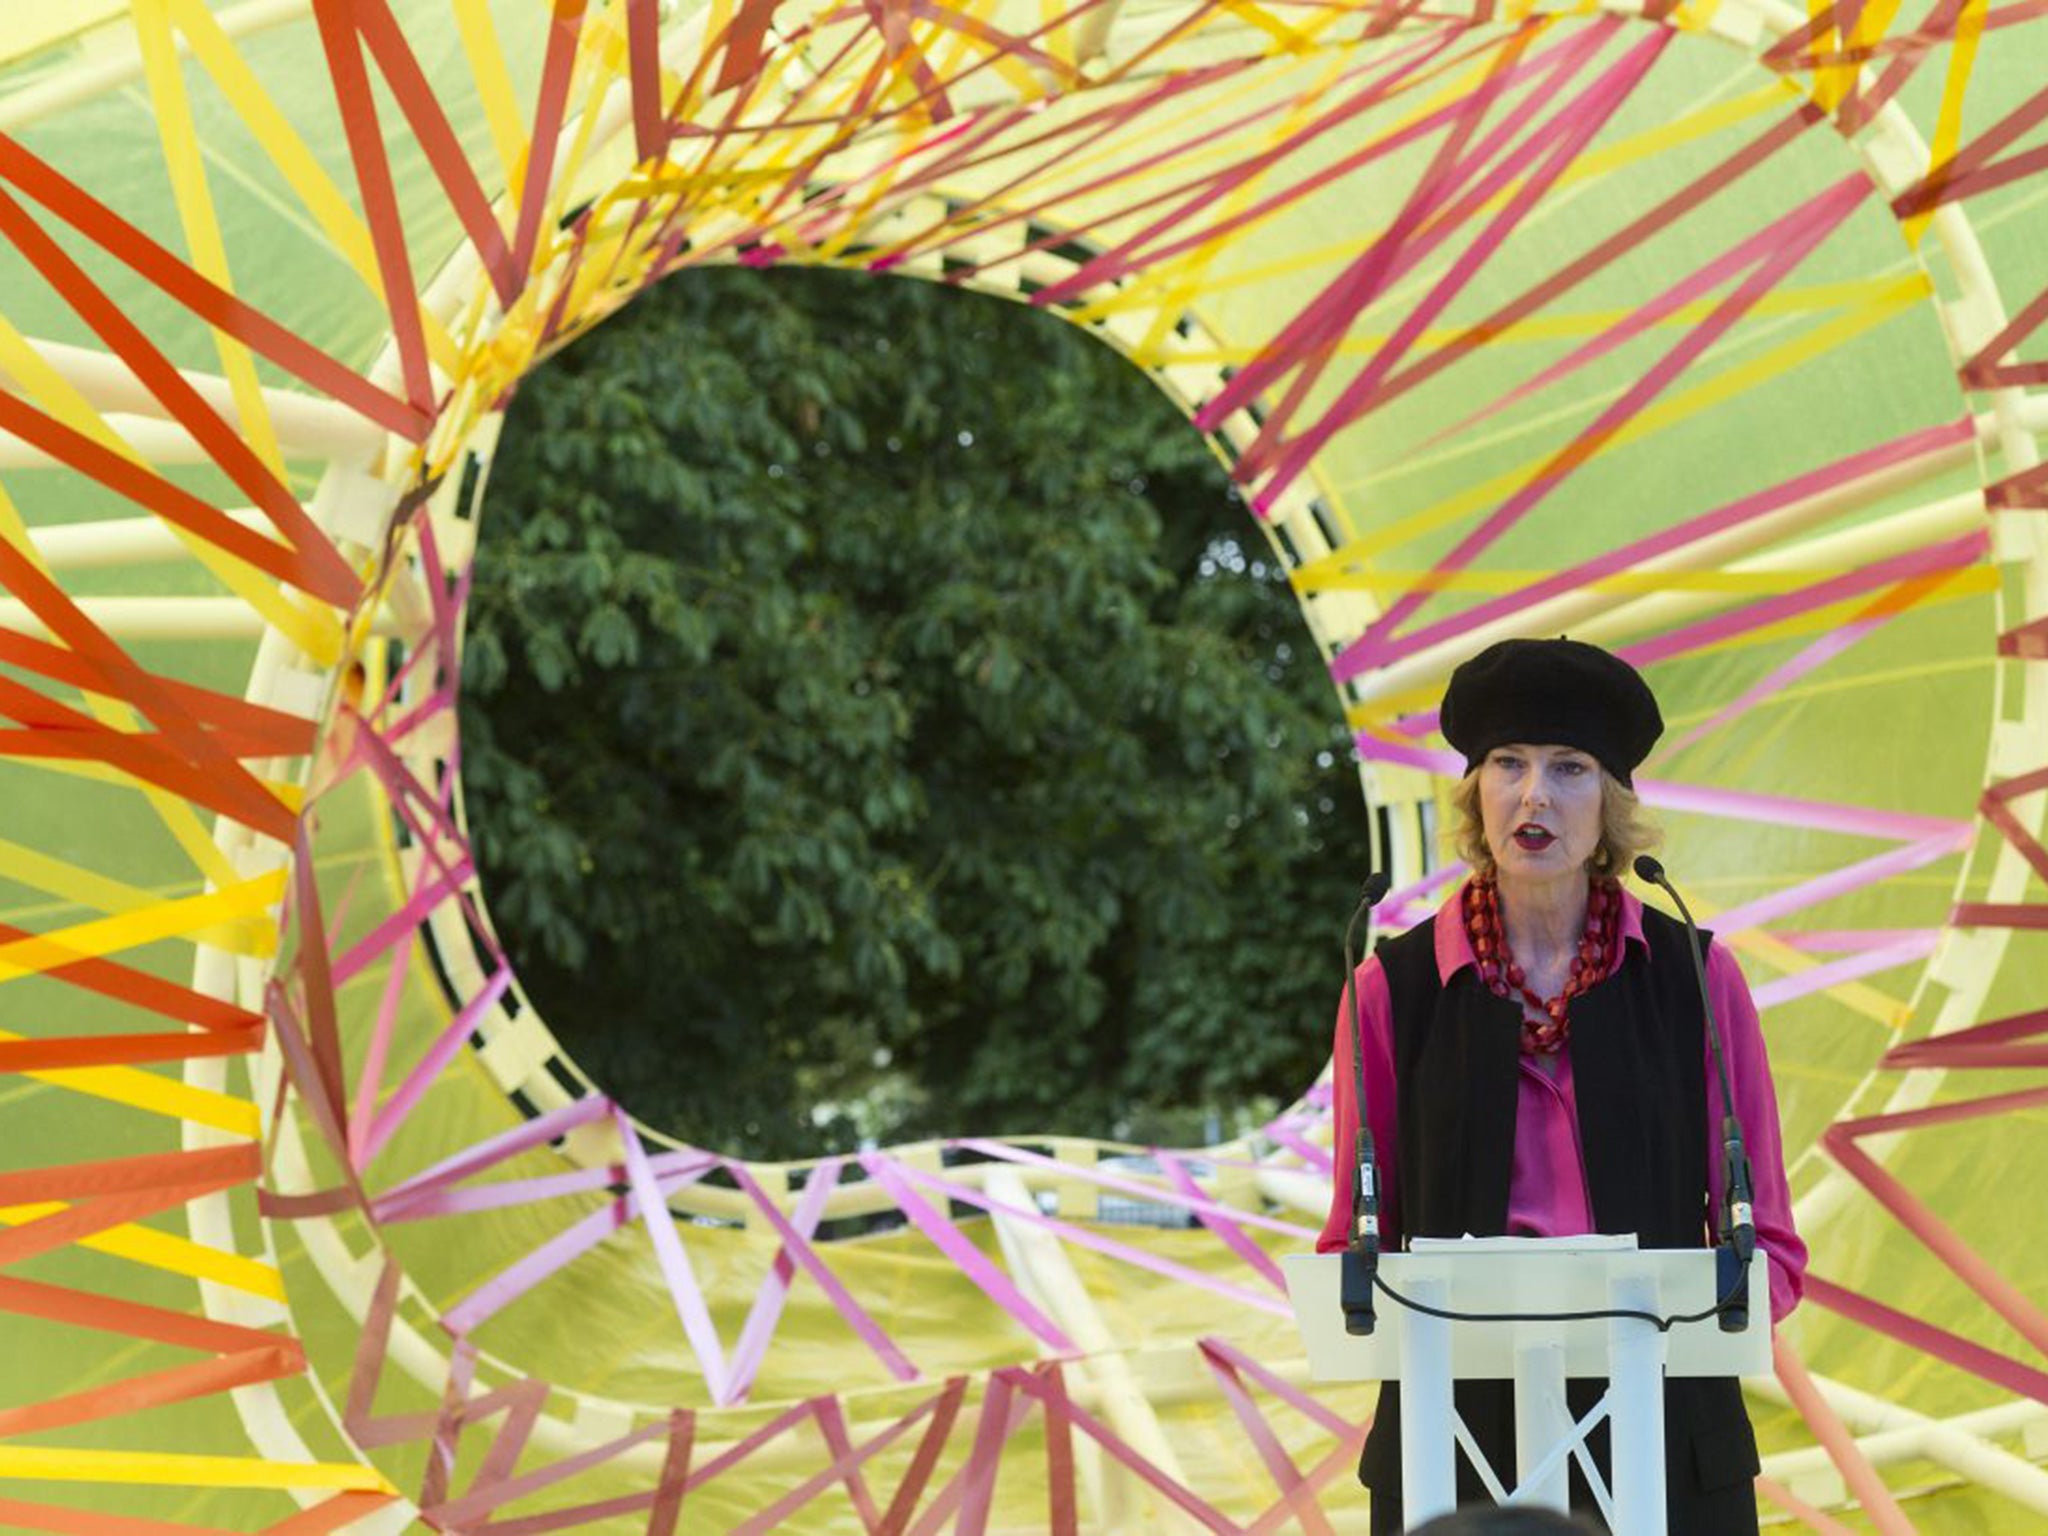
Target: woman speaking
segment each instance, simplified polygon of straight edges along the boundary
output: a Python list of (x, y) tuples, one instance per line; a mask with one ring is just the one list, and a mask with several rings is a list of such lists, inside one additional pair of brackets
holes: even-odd
[[(1335, 1147), (1355, 1142), (1354, 1050), (1362, 1057), (1369, 1126), (1380, 1154), (1381, 1239), (1396, 1249), (1413, 1236), (1634, 1234), (1647, 1249), (1708, 1246), (1722, 1195), (1717, 1133), (1724, 1110), (1685, 929), (1625, 891), (1616, 878), (1657, 835), (1642, 819), (1630, 778), (1663, 730), (1656, 700), (1635, 669), (1585, 642), (1504, 640), (1456, 669), (1440, 709), (1441, 731), (1467, 764), (1453, 800), (1455, 849), (1472, 873), (1429, 921), (1385, 943), (1357, 969), (1357, 1040), (1349, 1006), (1340, 1008), (1334, 1053)], [(1666, 1383), (1666, 1467), (1671, 1536), (1731, 1536), (1756, 1532), (1756, 1443), (1735, 1381), (1671, 1379)], [(1769, 1257), (1773, 1322), (1797, 1303), (1807, 1256), (1792, 1223), (1774, 1091), (1755, 1007), (1732, 956), (1708, 941), (1707, 987), (1724, 1039), (1733, 1106), (1749, 1136), (1757, 1244)], [(1402, 1528), (1397, 1388), (1387, 1384), (1361, 1462), (1376, 1536)], [(1510, 1384), (1479, 1380), (1458, 1385), (1459, 1414), (1505, 1480), (1513, 1464), (1514, 1418)], [(1352, 1171), (1342, 1156), (1320, 1251), (1342, 1250), (1351, 1238)], [(1483, 1484), (1460, 1456), (1459, 1502), (1486, 1500)], [(1568, 1400), (1580, 1417), (1598, 1400), (1599, 1384), (1572, 1382)], [(1574, 1467), (1571, 1503), (1590, 1515), (1593, 1500)], [(1604, 1469), (1605, 1427), (1588, 1440)]]

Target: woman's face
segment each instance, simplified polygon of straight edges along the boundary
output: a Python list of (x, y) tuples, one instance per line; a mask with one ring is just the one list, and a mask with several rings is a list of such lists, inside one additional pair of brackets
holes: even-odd
[(1595, 758), (1572, 747), (1513, 744), (1492, 749), (1479, 769), (1479, 795), (1484, 837), (1504, 882), (1548, 881), (1583, 872), (1600, 841), (1603, 816), (1602, 774)]

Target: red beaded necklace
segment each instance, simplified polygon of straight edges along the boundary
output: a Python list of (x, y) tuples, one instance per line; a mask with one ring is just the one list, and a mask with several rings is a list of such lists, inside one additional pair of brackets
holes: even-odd
[(1526, 985), (1525, 974), (1509, 948), (1499, 910), (1497, 883), (1491, 874), (1474, 877), (1465, 888), (1463, 914), (1482, 980), (1493, 993), (1506, 999), (1517, 993), (1542, 1020), (1523, 1017), (1520, 1046), (1523, 1054), (1552, 1054), (1563, 1048), (1569, 1036), (1569, 1002), (1608, 974), (1618, 933), (1619, 890), (1614, 882), (1597, 878), (1590, 883), (1585, 924), (1565, 987), (1558, 995), (1545, 1001)]

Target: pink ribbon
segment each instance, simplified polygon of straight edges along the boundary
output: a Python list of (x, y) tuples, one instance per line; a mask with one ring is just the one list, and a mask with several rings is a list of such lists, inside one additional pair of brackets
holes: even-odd
[(445, 876), (426, 881), (413, 891), (404, 905), (381, 921), (371, 932), (335, 960), (333, 981), (339, 987), (421, 926), (434, 909), (459, 892), (461, 886), (473, 873), (473, 866), (466, 853)]
[[(1210, 402), (1196, 420), (1209, 428), (1290, 369), (1296, 373), (1285, 394), (1267, 407), (1258, 436), (1232, 469), (1240, 484), (1266, 473), (1281, 448), (1281, 436), (1360, 313), (1456, 231), (1485, 197), (1468, 195), (1457, 208), (1446, 207), (1453, 195), (1505, 150), (1510, 140), (1615, 33), (1615, 20), (1610, 17), (1524, 61), (1517, 56), (1531, 34), (1522, 30), (1503, 40), (1475, 89), (1382, 142), (1394, 142), (1441, 117), (1448, 133), (1389, 226)], [(1288, 456), (1253, 501), (1254, 511), (1265, 516), (1302, 461)], [(1540, 132), (1496, 166), (1480, 183), (1497, 189), (1544, 141)], [(1475, 149), (1469, 142), (1510, 85), (1523, 87), (1520, 99)], [(1339, 407), (1356, 408), (1355, 386), (1339, 397)]]
[[(570, 1195), (608, 1191), (624, 1181), (624, 1167), (616, 1166), (580, 1169), (562, 1173), (464, 1188), (429, 1189), (391, 1212), (382, 1219), (391, 1224), (533, 1204)], [(659, 1172), (676, 1172), (676, 1166), (664, 1167), (658, 1158), (655, 1163)]]
[(1309, 1393), (1292, 1384), (1220, 1337), (1211, 1334), (1198, 1341), (1198, 1347), (1213, 1369), (1223, 1366), (1252, 1379), (1267, 1391), (1338, 1438), (1348, 1438), (1361, 1432), (1366, 1425), (1354, 1425)]
[(1315, 1494), (1243, 1384), (1233, 1364), (1203, 1349), (1203, 1359), (1222, 1393), (1281, 1493), (1281, 1502), (1299, 1522), (1307, 1536), (1333, 1536)]
[(1268, 1138), (1302, 1158), (1312, 1171), (1327, 1175), (1334, 1167), (1330, 1152), (1306, 1139), (1294, 1126), (1284, 1119), (1277, 1119), (1260, 1128)]
[[(1223, 1214), (1222, 1209), (1199, 1208), (1190, 1203), (1202, 1225), (1219, 1238), (1275, 1289), (1283, 1295), (1287, 1293), (1285, 1278), (1278, 1264), (1244, 1232), (1239, 1220)], [(1165, 1151), (1155, 1151), (1154, 1156), (1169, 1178), (1184, 1196), (1201, 1200), (1201, 1207), (1211, 1207), (1214, 1203), (1203, 1199), (1199, 1185), (1180, 1159)], [(1311, 1229), (1297, 1228), (1306, 1237)]]
[[(1223, 1536), (1235, 1536), (1239, 1529), (1236, 1523), (1161, 1470), (1092, 1415), (1062, 1394), (1063, 1416), (1102, 1446), (1112, 1457), (1193, 1518)], [(1043, 1401), (1049, 1397), (1052, 1389), (1038, 1377), (1011, 1367), (996, 1373), (1012, 1380), (1019, 1390)]]
[[(466, 1336), (489, 1317), (640, 1216), (640, 1196), (636, 1193), (615, 1200), (570, 1226), (471, 1292), (468, 1296), (442, 1313), (442, 1325), (453, 1335)], [(699, 1165), (656, 1178), (657, 1188), (664, 1194), (699, 1180), (715, 1163), (707, 1157)]]
[(1965, 825), (1849, 865), (1774, 894), (1729, 908), (1713, 917), (1714, 930), (1730, 935), (1774, 922), (1786, 915), (1968, 850), (1974, 832)]
[(503, 997), (513, 979), (508, 965), (502, 962), (482, 987), (454, 1016), (373, 1121), (361, 1141), (365, 1164), (374, 1159), (428, 1091), (445, 1067), (463, 1047), (477, 1027), (478, 1020)]
[[(664, 1493), (656, 1488), (480, 1526), (459, 1526), (474, 1501), (467, 1499), (451, 1502), (444, 1517), (450, 1529), (465, 1528), (480, 1536), (538, 1536), (542, 1532), (584, 1527), (604, 1519), (654, 1508)], [(672, 1432), (670, 1420), (664, 1419), (643, 1427), (619, 1439), (549, 1465), (491, 1490), (484, 1510), (525, 1497), (602, 1464), (633, 1447)], [(813, 1402), (807, 1400), (792, 1406), (738, 1444), (691, 1473), (682, 1487), (692, 1492), (814, 1416)]]
[(1206, 1214), (1226, 1222), (1260, 1227), (1293, 1238), (1314, 1238), (1315, 1229), (1220, 1204), (1206, 1196), (1173, 1153), (1155, 1147), (1151, 1153), (1177, 1188), (1172, 1192), (1138, 1179), (1124, 1177), (1096, 1166), (1066, 1162), (1000, 1141), (972, 1137), (958, 1139), (947, 1144), (995, 1159), (1046, 1170), (1150, 1201), (1182, 1207), (1199, 1216)]
[(1861, 952), (1923, 938), (1931, 945), (1939, 938), (1940, 929), (1893, 928), (1878, 929), (1809, 930), (1777, 933), (1773, 936), (1781, 943), (1804, 952), (1822, 953), (1835, 952)]
[(1342, 682), (1501, 620), (1732, 528), (1888, 470), (1967, 446), (1975, 440), (1974, 420), (1967, 416), (1917, 430), (1748, 495), (1715, 510), (1621, 547), (1399, 637), (1360, 636), (1330, 663), (1333, 679)]
[(2048, 1008), (1991, 1021), (1947, 1034), (1932, 1036), (1893, 1047), (1880, 1061), (1882, 1069), (1902, 1071), (1926, 1066), (1964, 1070), (2048, 1067), (2048, 1045), (2038, 1038), (2048, 1032)]
[(1187, 1285), (1211, 1291), (1243, 1305), (1281, 1317), (1293, 1316), (1287, 1303), (1209, 1275), (1160, 1256), (1044, 1214), (1032, 1207), (1017, 1207), (1006, 1204), (967, 1184), (938, 1177), (904, 1164), (903, 1172), (912, 1180), (951, 1199), (974, 1206), (994, 1214), (1021, 1220), (1053, 1232), (1065, 1241)]
[(1001, 1309), (1056, 1351), (1076, 1353), (1075, 1344), (941, 1212), (922, 1199), (907, 1182), (908, 1167), (879, 1152), (859, 1153), (859, 1161), (869, 1174), (890, 1195), (904, 1215)]
[(1652, 779), (1637, 779), (1635, 786), (1644, 802), (1657, 808), (1727, 817), (1766, 824), (1845, 833), (1904, 841), (1958, 836), (1968, 832), (1970, 822), (1778, 795)]
[(1863, 951), (1795, 975), (1785, 976), (1754, 989), (1753, 1001), (1759, 1011), (1865, 976), (1923, 959), (1932, 954), (1938, 943), (1938, 935), (1931, 932), (1896, 943)]
[(1661, 744), (1650, 760), (1654, 763), (1670, 757), (1727, 726), (1785, 688), (1840, 655), (1898, 613), (1880, 617), (1863, 618), (1817, 640), (1774, 669), (1733, 700), (1684, 733)]
[(805, 1187), (794, 1222), (787, 1218), (743, 1163), (727, 1159), (720, 1162), (756, 1204), (784, 1244), (751, 1311), (734, 1362), (736, 1401), (743, 1397), (770, 1337), (796, 1266), (801, 1266), (818, 1284), (843, 1317), (897, 1380), (909, 1381), (922, 1374), (826, 1266), (810, 1240), (823, 1213), (827, 1197), (837, 1181), (841, 1160), (833, 1157), (815, 1166)]
[[(836, 1183), (841, 1160), (830, 1157), (813, 1168), (795, 1212), (782, 1235), (783, 1247), (778, 1251), (756, 1295), (730, 1361), (731, 1401), (745, 1402), (782, 1312), (796, 1268), (792, 1254), (795, 1244), (806, 1244), (822, 1217), (828, 1195)], [(764, 1212), (782, 1213), (749, 1174), (746, 1179), (747, 1192)], [(744, 1171), (744, 1165), (727, 1162), (723, 1166)]]
[[(1433, 568), (1444, 573), (1462, 570), (1592, 457), (1785, 277), (1870, 194), (1872, 183), (1860, 172), (1843, 179), (1774, 226), (1776, 236), (1729, 295), (1527, 482), (1458, 542)], [(1357, 644), (1383, 640), (1428, 598), (1427, 592), (1413, 591), (1394, 601)], [(1332, 665), (1332, 675), (1341, 681), (1363, 669), (1364, 662), (1352, 663), (1350, 647)]]
[(1731, 638), (1846, 599), (1876, 587), (1939, 572), (1957, 570), (1976, 563), (1989, 549), (1989, 534), (1981, 529), (1924, 549), (1911, 551), (1777, 597), (1769, 598), (1666, 633), (1656, 639), (1621, 648), (1619, 654), (1640, 668), (1699, 650)]
[(896, 1442), (937, 1407), (941, 1399), (933, 1397), (901, 1417), (855, 1449), (848, 1443), (835, 1399), (817, 1398), (817, 1417), (834, 1459), (829, 1465), (733, 1529), (730, 1536), (768, 1536), (784, 1527), (784, 1522), (832, 1484), (846, 1483), (865, 1531), (877, 1530), (883, 1522), (858, 1474), (861, 1466)]
[(373, 1118), (399, 1010), (409, 973), (415, 935), (409, 934), (393, 949), (384, 985), (358, 1077), (355, 1102), (347, 1126), (347, 1156), (359, 1173), (366, 1166), (370, 1156), (364, 1136)]
[(723, 1348), (666, 1201), (636, 1129), (624, 1110), (614, 1107), (612, 1119), (625, 1148), (625, 1166), (640, 1218), (646, 1227), (679, 1320), (701, 1367), (713, 1402), (722, 1407), (731, 1403), (729, 1379)]
[[(1268, 509), (1337, 432), (1368, 413), (1387, 376), (1427, 328), (1501, 249), (1527, 212), (1546, 195), (1638, 85), (1675, 34), (1657, 27), (1588, 87), (1579, 92), (1470, 188), (1457, 206), (1441, 210), (1409, 260), (1410, 264), (1512, 186), (1508, 201), (1418, 304), (1407, 314), (1393, 336), (1312, 427), (1286, 446), (1257, 500)], [(1526, 95), (1523, 106), (1532, 113), (1543, 102), (1556, 99), (1555, 91), (1538, 89)], [(1511, 113), (1496, 138), (1501, 140), (1519, 128)], [(1585, 35), (1603, 44), (1612, 30), (1595, 27)], [(1484, 164), (1491, 147), (1474, 154), (1473, 164)], [(1256, 462), (1243, 473), (1257, 473)]]
[(428, 1192), (456, 1183), (514, 1156), (560, 1138), (572, 1130), (611, 1113), (611, 1101), (602, 1097), (589, 1097), (545, 1113), (449, 1157), (382, 1193), (373, 1206), (380, 1219), (389, 1219), (391, 1214)]

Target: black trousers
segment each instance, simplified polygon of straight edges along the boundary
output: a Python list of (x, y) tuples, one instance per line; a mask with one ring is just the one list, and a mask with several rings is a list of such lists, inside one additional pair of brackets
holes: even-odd
[[(1670, 1379), (1665, 1386), (1668, 1536), (1757, 1536), (1758, 1520), (1753, 1481), (1760, 1467), (1754, 1436), (1737, 1383), (1724, 1379)], [(1387, 1383), (1360, 1463), (1359, 1478), (1371, 1491), (1372, 1536), (1397, 1536), (1402, 1531), (1399, 1387)], [(1512, 1382), (1470, 1381), (1456, 1384), (1453, 1395), (1461, 1417), (1506, 1486), (1513, 1487), (1515, 1443)], [(1491, 1502), (1483, 1484), (1460, 1450), (1457, 1454), (1457, 1497), (1459, 1504)], [(1603, 1525), (1589, 1489), (1575, 1461), (1570, 1472), (1570, 1502), (1575, 1513)], [(1575, 1379), (1567, 1384), (1567, 1402), (1575, 1417), (1583, 1417), (1597, 1402), (1604, 1384)], [(1586, 1439), (1604, 1480), (1610, 1476), (1607, 1427), (1603, 1421)]]

